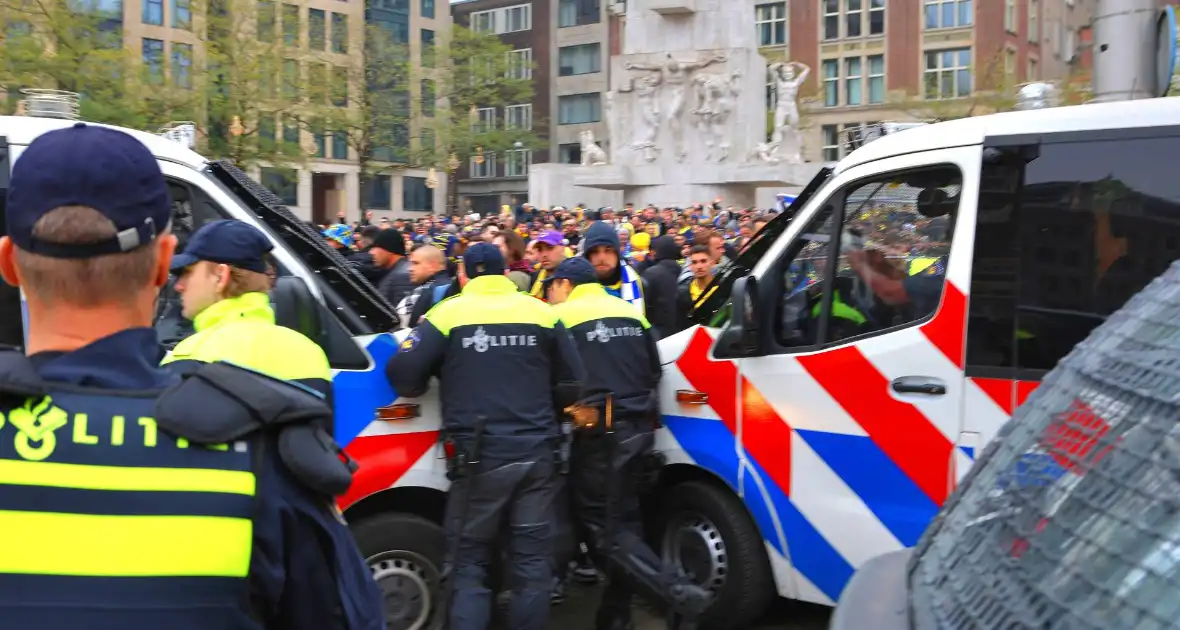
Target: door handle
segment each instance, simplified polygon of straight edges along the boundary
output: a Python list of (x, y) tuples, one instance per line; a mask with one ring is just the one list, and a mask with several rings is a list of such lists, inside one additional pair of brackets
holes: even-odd
[(947, 391), (945, 383), (940, 379), (923, 376), (903, 376), (892, 381), (892, 389), (898, 393), (921, 394), (936, 396), (946, 395)]

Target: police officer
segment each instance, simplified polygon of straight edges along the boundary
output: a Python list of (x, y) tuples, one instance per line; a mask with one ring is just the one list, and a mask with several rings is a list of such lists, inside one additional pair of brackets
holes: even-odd
[(183, 316), (193, 322), (195, 333), (179, 343), (164, 359), (163, 364), (185, 361), (213, 362), (224, 361), (259, 371), (277, 379), (297, 381), (330, 395), (331, 371), (325, 352), (313, 341), (295, 330), (277, 325), (268, 293), (272, 283), (268, 271), (268, 254), (273, 248), (271, 241), (257, 228), (238, 220), (220, 220), (205, 225), (193, 235), (185, 251), (172, 259), (171, 270), (177, 277), (173, 287), (181, 296)]
[(0, 624), (7, 628), (117, 628), (129, 630), (320, 629), (380, 630), (383, 626), (380, 594), (330, 498), (349, 484), (350, 473), (316, 422), (331, 412), (320, 397), (300, 388), (223, 363), (206, 365), (184, 380), (157, 366), (162, 354), (150, 325), (157, 293), (166, 284), (176, 240), (169, 232), (170, 209), (165, 180), (153, 155), (136, 139), (116, 130), (81, 124), (39, 135), (14, 164), (7, 210), (8, 236), (0, 239), (0, 277), (26, 292), (29, 317), (27, 353), (0, 352)]
[(622, 630), (632, 627), (630, 610), (631, 589), (668, 607), (670, 628), (691, 628), (710, 601), (709, 593), (663, 563), (644, 541), (636, 479), (650, 463), (658, 410), (658, 384), (662, 371), (651, 325), (626, 300), (610, 295), (600, 283), (594, 266), (583, 257), (563, 261), (548, 281), (547, 294), (560, 319), (570, 331), (587, 371), (583, 400), (571, 409), (576, 427), (570, 480), (577, 516), (588, 533), (594, 551), (610, 577), (596, 617), (597, 630)]
[(468, 280), (460, 294), (436, 304), (386, 365), (386, 374), (394, 388), (404, 396), (421, 396), (432, 374), (439, 375), (444, 437), (453, 483), (447, 506), (447, 534), (450, 539), (450, 598), (444, 596), (452, 630), (482, 630), (489, 627), (492, 593), (484, 584), (502, 520), (508, 522), (512, 588), (507, 627), (517, 630), (542, 630), (546, 625), (550, 603), (551, 559), (550, 516), (557, 466), (554, 453), (560, 433), (556, 411), (577, 400), (584, 370), (568, 334), (549, 306), (520, 292), (505, 275), (505, 262), (498, 248), (489, 243), (475, 243), (465, 252), (463, 263)]

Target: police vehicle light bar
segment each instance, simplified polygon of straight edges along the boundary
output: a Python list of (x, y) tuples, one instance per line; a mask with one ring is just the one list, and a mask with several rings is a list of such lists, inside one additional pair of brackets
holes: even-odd
[(928, 124), (924, 122), (884, 122), (867, 124), (860, 127), (847, 129), (845, 140), (847, 152), (850, 152), (880, 138), (906, 130)]
[(19, 91), (24, 97), (18, 104), (16, 113), (23, 116), (72, 120), (79, 120), (79, 97), (77, 93), (60, 90), (27, 88)]
[(179, 143), (190, 149), (195, 149), (196, 145), (196, 123), (192, 121), (175, 121), (169, 123), (157, 131), (157, 134), (168, 139)]

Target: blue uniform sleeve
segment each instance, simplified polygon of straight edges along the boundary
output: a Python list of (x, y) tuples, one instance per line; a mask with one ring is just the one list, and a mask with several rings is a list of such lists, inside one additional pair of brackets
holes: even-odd
[(438, 372), (446, 353), (448, 338), (426, 318), (422, 323), (412, 330), (401, 344), (397, 353), (392, 356), (385, 366), (385, 372), (387, 379), (393, 388), (400, 396), (419, 397), (427, 391), (430, 377)]
[(560, 408), (564, 408), (577, 402), (582, 396), (582, 385), (586, 377), (585, 369), (575, 344), (567, 329), (562, 322), (558, 321), (554, 327), (554, 335), (553, 354), (551, 361), (553, 368), (553, 380), (554, 402)]
[(294, 479), (279, 459), (273, 439), (260, 438), (261, 449), (258, 471), (257, 506), (250, 579), (253, 606), (265, 627), (289, 630), (385, 630), (382, 596), (343, 519), (331, 498), (311, 492)]

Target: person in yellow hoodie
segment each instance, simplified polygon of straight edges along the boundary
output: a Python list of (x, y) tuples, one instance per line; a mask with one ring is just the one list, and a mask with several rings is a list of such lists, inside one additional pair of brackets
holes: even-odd
[(267, 258), (274, 245), (260, 230), (246, 223), (232, 219), (209, 223), (193, 234), (184, 252), (172, 258), (171, 269), (178, 276), (173, 288), (181, 295), (183, 317), (193, 321), (195, 333), (179, 343), (162, 361), (163, 365), (192, 361), (207, 363), (223, 361), (279, 379), (298, 382), (331, 398), (331, 370), (325, 353), (314, 341), (294, 330), (277, 325), (268, 293), (272, 284)]

